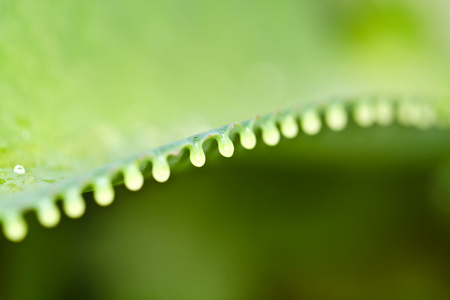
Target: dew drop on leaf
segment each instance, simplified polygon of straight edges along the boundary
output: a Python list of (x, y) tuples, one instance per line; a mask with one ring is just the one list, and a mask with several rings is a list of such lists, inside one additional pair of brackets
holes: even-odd
[(347, 114), (344, 107), (339, 105), (335, 105), (331, 107), (330, 107), (326, 113), (326, 121), (329, 128), (335, 131), (340, 131), (344, 129), (347, 124)]
[(112, 185), (109, 179), (105, 177), (101, 177), (95, 182), (94, 197), (96, 202), (101, 206), (105, 206), (109, 205), (113, 202), (114, 198), (114, 190)]
[(144, 181), (143, 175), (139, 169), (136, 164), (133, 163), (128, 166), (124, 171), (124, 181), (125, 185), (129, 190), (133, 191), (137, 191), (141, 189), (143, 185)]
[(63, 204), (64, 210), (69, 217), (73, 218), (77, 218), (81, 217), (84, 213), (85, 211), (86, 205), (82, 196), (79, 190), (75, 188), (73, 188), (68, 191), (64, 200)]
[(263, 129), (262, 136), (263, 140), (266, 144), (270, 146), (274, 146), (277, 145), (280, 139), (280, 134), (275, 124), (271, 121), (269, 121), (263, 126), (262, 131)]
[(24, 167), (20, 165), (16, 165), (14, 168), (14, 173), (18, 174), (20, 175), (25, 173), (25, 169)]
[(305, 112), (302, 117), (301, 124), (303, 130), (306, 134), (311, 135), (315, 135), (320, 131), (321, 127), (321, 122), (320, 118), (318, 114), (315, 110), (311, 109), (311, 110)]
[(298, 133), (298, 126), (294, 116), (290, 115), (287, 115), (281, 122), (281, 131), (284, 137), (289, 138), (294, 138)]
[(55, 204), (49, 199), (45, 199), (45, 200), (40, 201), (37, 208), (37, 213), (39, 221), (43, 226), (48, 227), (50, 228), (55, 226), (59, 223), (61, 216), (59, 210)]
[(201, 145), (199, 144), (201, 143), (197, 143), (191, 148), (190, 153), (190, 160), (193, 165), (197, 167), (202, 167), (205, 163), (206, 161), (206, 157)]
[(256, 137), (253, 131), (248, 127), (246, 127), (244, 131), (240, 133), (240, 139), (242, 146), (246, 149), (250, 150), (254, 148), (256, 144)]
[(231, 140), (227, 136), (223, 135), (219, 140), (219, 153), (225, 157), (230, 157), (233, 155), (234, 151), (234, 146)]
[(383, 126), (387, 126), (391, 124), (393, 122), (394, 116), (393, 111), (392, 104), (390, 103), (386, 100), (382, 100), (378, 102), (376, 109), (376, 117), (379, 125)]
[(165, 157), (160, 157), (156, 159), (155, 159), (153, 163), (153, 167), (152, 172), (154, 179), (159, 182), (165, 182), (169, 179), (170, 175), (170, 167)]
[(7, 214), (6, 213), (3, 226), (3, 230), (6, 237), (10, 240), (16, 242), (18, 242), (24, 239), (28, 231), (28, 227), (22, 216), (18, 213), (13, 213), (11, 212)]

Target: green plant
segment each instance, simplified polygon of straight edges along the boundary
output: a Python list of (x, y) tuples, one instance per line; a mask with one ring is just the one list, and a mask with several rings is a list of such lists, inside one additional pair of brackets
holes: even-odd
[[(89, 278), (89, 286), (104, 277), (110, 284), (104, 295), (123, 299), (127, 292), (118, 288), (135, 267), (153, 283), (149, 286), (135, 279), (131, 299), (149, 296), (175, 298), (238, 298), (250, 298), (233, 278), (241, 278), (251, 292), (254, 282), (266, 282), (254, 274), (288, 273), (279, 284), (295, 290), (292, 294), (320, 295), (320, 289), (306, 283), (317, 274), (333, 274), (320, 263), (342, 253), (349, 267), (359, 264), (350, 256), (359, 251), (358, 240), (385, 246), (373, 245), (374, 252), (389, 253), (388, 241), (413, 232), (438, 236), (424, 251), (430, 269), (420, 267), (421, 256), (407, 251), (420, 245), (409, 240), (398, 247), (411, 256), (404, 265), (417, 267), (417, 277), (401, 276), (401, 266), (397, 280), (424, 282), (422, 296), (435, 288), (442, 293), (447, 292), (437, 264), (429, 261), (432, 254), (444, 260), (432, 247), (447, 249), (445, 227), (430, 216), (432, 204), (418, 198), (440, 200), (436, 215), (442, 212), (448, 195), (447, 180), (449, 101), (444, 95), (448, 92), (448, 32), (448, 18), (438, 13), (445, 12), (445, 0), (430, 4), (398, 0), (387, 3), (368, 2), (228, 1), (221, 3), (209, 2), (99, 1), (2, 1), (0, 7), (0, 217), (6, 237), (17, 242), (24, 238), (30, 223), (30, 236), (18, 245), (3, 244), (3, 274), (7, 277), (0, 286), (0, 296), (10, 294), (12, 298), (59, 298), (61, 294), (50, 295), (57, 285), (46, 287), (51, 280), (61, 280), (64, 288), (72, 279)], [(122, 183), (131, 190), (139, 190), (146, 179), (163, 182), (184, 167), (184, 181), (155, 186), (132, 195), (121, 188)], [(96, 267), (80, 268), (74, 249), (57, 250), (63, 243), (84, 245), (78, 250)], [(330, 276), (331, 291), (322, 298), (353, 298), (339, 288), (339, 276)], [(376, 227), (376, 218), (367, 213), (366, 220), (352, 218), (352, 206), (363, 212), (373, 211), (390, 229)], [(389, 232), (397, 223), (410, 225), (417, 214), (426, 228)], [(313, 236), (322, 236), (332, 240), (326, 247), (336, 247), (336, 252), (320, 252)], [(19, 290), (21, 275), (29, 279), (23, 282), (36, 282), (32, 295)], [(88, 205), (94, 212), (78, 221), (64, 221), (59, 206), (71, 217), (80, 218)], [(117, 200), (108, 212), (97, 212), (91, 204), (110, 205), (116, 192)], [(333, 223), (356, 235), (353, 239), (326, 226)], [(201, 181), (194, 180), (199, 173), (185, 165), (202, 166), (208, 159)], [(301, 248), (294, 229), (298, 229), (312, 246)], [(38, 268), (26, 263), (34, 252), (42, 255)], [(184, 271), (182, 278), (172, 279), (177, 270), (170, 263), (172, 257)], [(134, 260), (146, 248), (152, 253), (145, 263)], [(66, 267), (74, 277), (61, 278), (57, 265)], [(42, 231), (28, 211), (36, 211), (39, 223), (53, 230)], [(38, 277), (39, 268), (56, 268), (46, 276)], [(99, 276), (73, 275), (81, 268)], [(235, 158), (224, 163), (215, 153), (228, 157), (238, 152)], [(266, 253), (254, 260), (246, 251)], [(166, 197), (170, 200), (165, 212), (160, 200)], [(112, 261), (117, 262), (116, 272), (107, 272)], [(354, 273), (341, 269), (344, 278), (352, 278)], [(228, 270), (222, 263), (227, 262), (241, 272)], [(356, 286), (367, 287), (367, 283), (349, 279)], [(215, 275), (203, 278), (196, 268)], [(126, 198), (133, 198), (138, 205), (132, 209)], [(399, 283), (398, 294), (411, 290)], [(361, 223), (367, 234), (354, 233)], [(416, 199), (417, 211), (405, 199)], [(203, 255), (216, 257), (208, 261), (197, 258)], [(261, 115), (246, 122), (231, 122)], [(185, 252), (198, 259), (183, 259)], [(367, 288), (355, 297), (372, 293)], [(265, 258), (275, 256), (272, 267)], [(220, 289), (220, 282), (231, 289)], [(260, 141), (275, 148), (262, 147)], [(396, 212), (405, 207), (405, 215)], [(297, 262), (306, 256), (309, 262)], [(218, 258), (221, 248), (226, 254)], [(208, 195), (214, 198), (208, 206)], [(48, 253), (39, 247), (50, 247)], [(146, 273), (145, 268), (158, 271)]]
[[(21, 165), (19, 170), (2, 170), (3, 183), (11, 194), (0, 203), (6, 237), (14, 241), (20, 241), (26, 236), (27, 226), (22, 217), (23, 212), (35, 209), (40, 223), (47, 227), (55, 227), (59, 222), (61, 217), (55, 202), (59, 199), (63, 199), (63, 206), (67, 215), (73, 218), (79, 218), (84, 214), (85, 206), (81, 193), (93, 190), (95, 199), (99, 205), (105, 206), (111, 204), (114, 198), (113, 184), (124, 183), (127, 188), (133, 191), (141, 189), (145, 177), (152, 175), (157, 182), (166, 182), (170, 175), (170, 167), (168, 161), (171, 157), (174, 165), (188, 150), (191, 163), (195, 166), (202, 167), (206, 160), (204, 148), (210, 149), (212, 139), (217, 141), (219, 152), (226, 157), (232, 157), (234, 150), (234, 143), (236, 134), (240, 135), (240, 144), (247, 149), (253, 149), (256, 144), (256, 132), (261, 131), (263, 141), (270, 146), (278, 145), (280, 138), (279, 126), (284, 137), (293, 138), (297, 136), (299, 118), (304, 133), (315, 136), (321, 130), (323, 120), (333, 131), (343, 131), (347, 125), (349, 112), (353, 115), (356, 123), (363, 127), (368, 127), (378, 124), (382, 126), (391, 125), (396, 119), (401, 125), (417, 127), (419, 129), (428, 129), (436, 127), (447, 128), (450, 116), (449, 108), (446, 102), (417, 99), (401, 99), (381, 97), (358, 100), (348, 99), (338, 99), (326, 102), (306, 104), (298, 108), (260, 117), (241, 123), (234, 123), (136, 155), (126, 159), (114, 162), (77, 176), (70, 176), (66, 179), (54, 180), (44, 179), (28, 174)], [(64, 171), (53, 176), (64, 176)]]

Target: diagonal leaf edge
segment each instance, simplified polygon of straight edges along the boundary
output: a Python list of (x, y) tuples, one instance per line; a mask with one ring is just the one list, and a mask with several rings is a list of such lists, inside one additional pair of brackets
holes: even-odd
[[(450, 124), (450, 105), (445, 99), (432, 99), (425, 97), (368, 96), (370, 97), (351, 97), (309, 102), (290, 109), (279, 111), (242, 122), (236, 122), (183, 139), (103, 166), (82, 174), (48, 184), (40, 189), (7, 195), (0, 203), (0, 219), (3, 224), (3, 232), (9, 240), (17, 242), (24, 239), (28, 229), (22, 214), (34, 209), (40, 222), (45, 227), (53, 227), (57, 225), (61, 217), (55, 201), (62, 200), (65, 213), (70, 217), (75, 218), (81, 217), (86, 209), (82, 193), (93, 191), (96, 202), (102, 206), (112, 204), (114, 197), (113, 185), (123, 184), (132, 191), (138, 191), (142, 186), (145, 178), (152, 176), (157, 182), (164, 182), (169, 179), (171, 166), (178, 163), (182, 153), (188, 150), (191, 163), (198, 168), (206, 163), (205, 143), (216, 140), (220, 155), (231, 157), (234, 152), (234, 142), (238, 136), (243, 147), (250, 150), (255, 147), (257, 141), (256, 132), (261, 131), (262, 140), (266, 145), (273, 146), (277, 145), (282, 135), (287, 138), (295, 138), (301, 129), (305, 134), (314, 135), (319, 133), (325, 123), (333, 131), (341, 131), (346, 127), (350, 114), (359, 126), (366, 128), (374, 125), (387, 126), (396, 122), (400, 125), (425, 130), (433, 128), (447, 129)], [(170, 158), (178, 158), (170, 162)]]

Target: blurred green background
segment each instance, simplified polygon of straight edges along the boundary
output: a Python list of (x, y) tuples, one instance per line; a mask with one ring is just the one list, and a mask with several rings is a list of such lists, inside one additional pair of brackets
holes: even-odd
[[(449, 133), (429, 133), (394, 127), (390, 129), (362, 129), (352, 125), (345, 132), (337, 133), (326, 130), (319, 136), (285, 140), (273, 148), (260, 144), (252, 152), (238, 147), (235, 156), (229, 159), (221, 157), (215, 149), (209, 153), (207, 165), (199, 169), (187, 163), (179, 165), (168, 182), (161, 185), (150, 180), (137, 194), (119, 186), (115, 203), (109, 208), (98, 207), (90, 194), (86, 195), (88, 207), (81, 221), (66, 218), (54, 229), (43, 228), (32, 213), (26, 214), (31, 230), (28, 237), (18, 245), (2, 239), (0, 261), (2, 299), (445, 299), (450, 295), (449, 274), (450, 229), (449, 198), (440, 189), (437, 172), (440, 162), (450, 151)], [(435, 200), (446, 200), (447, 206)]]
[[(13, 244), (0, 237), (0, 299), (403, 299), (449, 299), (450, 292), (449, 168), (444, 166), (450, 149), (449, 133), (437, 130), (421, 131), (397, 127), (361, 129), (352, 124), (341, 134), (327, 130), (314, 137), (301, 136), (272, 148), (259, 144), (254, 151), (237, 150), (234, 158), (226, 159), (211, 150), (206, 166), (200, 169), (180, 164), (167, 184), (157, 184), (149, 179), (141, 192), (132, 193), (119, 186), (115, 203), (106, 209), (97, 207), (87, 193), (87, 215), (76, 221), (65, 218), (55, 229), (41, 228), (32, 212), (26, 215), (31, 231), (23, 243)], [(209, 129), (310, 100), (350, 94), (386, 92), (398, 95), (447, 93), (449, 80), (450, 4), (445, 1), (179, 1), (0, 1), (0, 89), (1, 149), (0, 167), (10, 167), (19, 157), (25, 166), (81, 171)]]
[[(26, 166), (81, 171), (206, 130), (308, 101), (338, 95), (385, 92), (396, 95), (423, 94), (439, 95), (448, 92), (450, 35), (447, 1), (331, 1), (171, 1), (86, 0), (82, 1), (20, 1), (2, 0), (0, 4), (0, 80), (2, 84), (0, 110), (2, 134), (0, 168), (9, 167), (19, 160)], [(90, 147), (95, 139), (97, 147)]]

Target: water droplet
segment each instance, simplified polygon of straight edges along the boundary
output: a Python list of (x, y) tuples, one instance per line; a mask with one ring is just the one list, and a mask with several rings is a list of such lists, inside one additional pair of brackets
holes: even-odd
[(422, 120), (422, 111), (421, 107), (418, 103), (414, 102), (410, 102), (407, 106), (405, 113), (406, 113), (405, 117), (408, 119), (407, 123), (411, 124), (409, 125), (414, 125), (418, 126)]
[(81, 217), (84, 213), (86, 208), (86, 205), (80, 191), (76, 188), (71, 188), (67, 192), (63, 202), (63, 207), (65, 212), (69, 217), (73, 218), (77, 218)]
[(218, 139), (219, 147), (219, 152), (225, 157), (230, 157), (233, 155), (234, 151), (234, 146), (232, 142), (227, 135), (223, 135)]
[(54, 202), (49, 199), (41, 199), (38, 203), (37, 212), (37, 216), (39, 221), (43, 226), (48, 227), (52, 227), (56, 226), (59, 222), (61, 217), (58, 209)]
[(339, 131), (343, 130), (346, 126), (348, 121), (347, 117), (347, 113), (344, 106), (340, 105), (334, 105), (329, 108), (328, 109), (325, 115), (326, 121), (329, 128), (335, 131)]
[(414, 104), (407, 100), (403, 100), (398, 103), (397, 112), (397, 119), (400, 125), (409, 126), (414, 125), (415, 120), (418, 116), (417, 117), (417, 112), (415, 112)]
[(301, 118), (301, 125), (304, 132), (309, 135), (316, 135), (320, 130), (322, 126), (320, 118), (318, 114), (315, 110), (311, 109), (303, 113), (303, 114)]
[(14, 167), (14, 171), (15, 173), (20, 175), (25, 173), (25, 168), (21, 165), (17, 165)]
[(110, 205), (113, 201), (115, 192), (111, 182), (108, 177), (102, 177), (98, 179), (97, 179), (94, 184), (94, 198), (97, 203), (101, 206), (106, 206)]
[(124, 171), (124, 181), (125, 185), (129, 190), (133, 191), (137, 191), (141, 189), (143, 185), (144, 181), (143, 175), (142, 174), (138, 167), (135, 163), (133, 163), (128, 166)]
[(437, 123), (437, 117), (435, 108), (429, 103), (424, 103), (422, 106), (422, 118), (418, 125), (419, 128), (424, 129), (428, 129)]
[(374, 108), (366, 101), (362, 101), (362, 102), (357, 103), (354, 109), (354, 119), (357, 124), (362, 127), (369, 127), (374, 124), (374, 123), (376, 119), (376, 112)]
[(280, 133), (278, 130), (277, 126), (271, 121), (267, 121), (262, 127), (262, 138), (265, 143), (270, 146), (274, 146), (277, 145), (280, 140)]
[(5, 216), (3, 222), (3, 227), (4, 235), (10, 240), (14, 242), (18, 242), (24, 239), (28, 231), (28, 227), (25, 221), (22, 216), (18, 213), (9, 212), (9, 213), (4, 214)]
[(387, 126), (391, 124), (392, 124), (394, 118), (392, 105), (389, 101), (385, 100), (381, 100), (377, 103), (376, 108), (376, 118), (379, 125), (383, 126)]
[(297, 136), (298, 132), (298, 126), (296, 121), (293, 115), (288, 115), (282, 119), (280, 126), (281, 124), (281, 131), (284, 137), (285, 136), (287, 138), (293, 138)]
[(159, 182), (165, 182), (169, 179), (170, 175), (170, 167), (167, 161), (166, 157), (160, 156), (154, 160), (153, 163), (152, 173), (155, 180)]
[(240, 140), (241, 144), (244, 148), (249, 150), (253, 149), (256, 145), (256, 136), (251, 128), (247, 127), (242, 131), (240, 133)]
[(205, 164), (206, 160), (206, 157), (204, 152), (200, 143), (195, 143), (193, 147), (192, 145), (190, 148), (190, 160), (193, 165), (197, 167), (201, 167)]

